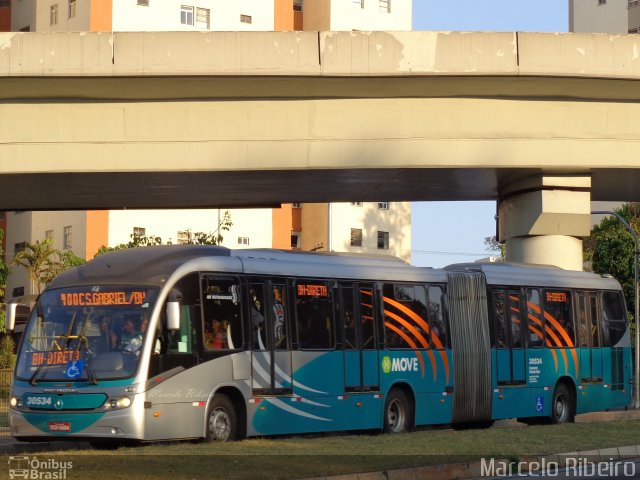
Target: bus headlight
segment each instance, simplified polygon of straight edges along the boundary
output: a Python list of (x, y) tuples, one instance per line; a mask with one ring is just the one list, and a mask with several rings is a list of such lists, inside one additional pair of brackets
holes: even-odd
[(132, 403), (131, 398), (127, 397), (122, 397), (118, 398), (111, 398), (106, 401), (103, 408), (107, 410), (111, 410), (128, 408)]

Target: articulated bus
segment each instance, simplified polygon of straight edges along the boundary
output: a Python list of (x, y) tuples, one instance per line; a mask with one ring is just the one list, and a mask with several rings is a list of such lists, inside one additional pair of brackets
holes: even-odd
[[(547, 267), (503, 264), (460, 264), (438, 270), (413, 267), (398, 259), (336, 254), (320, 254), (263, 250), (230, 250), (222, 247), (174, 245), (131, 249), (105, 254), (56, 278), (39, 297), (22, 336), (11, 394), (9, 416), (12, 436), (20, 440), (83, 439), (95, 444), (204, 438), (217, 442), (250, 436), (365, 429), (404, 432), (421, 425), (444, 424), (458, 425), (489, 424), (496, 419), (517, 418), (526, 422), (570, 423), (577, 413), (625, 407), (631, 403), (631, 354), (627, 315), (620, 284), (611, 277)], [(11, 328), (14, 307), (8, 309), (7, 327)]]

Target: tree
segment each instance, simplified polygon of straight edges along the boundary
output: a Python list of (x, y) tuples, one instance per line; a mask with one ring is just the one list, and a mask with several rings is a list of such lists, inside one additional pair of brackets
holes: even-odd
[(49, 281), (53, 278), (52, 271), (56, 269), (56, 265), (59, 260), (59, 252), (54, 248), (50, 239), (45, 239), (43, 242), (37, 241), (34, 243), (27, 243), (25, 247), (17, 253), (12, 262), (11, 266), (22, 266), (27, 270), (30, 279), (38, 294), (41, 294), (41, 286)]
[(2, 240), (4, 236), (4, 231), (0, 228), (0, 302), (4, 301), (5, 291), (7, 278), (9, 273), (9, 269), (5, 261), (4, 257), (4, 253), (2, 247)]
[(506, 253), (506, 245), (498, 242), (496, 235), (489, 237), (485, 237), (484, 242), (486, 251), (491, 252), (499, 253), (504, 260)]
[[(628, 311), (633, 313), (633, 302), (635, 297), (634, 286), (634, 242), (631, 235), (617, 218), (611, 216), (605, 218), (597, 225), (592, 228), (591, 235), (584, 242), (584, 260), (596, 274), (611, 274), (621, 283), (625, 296)], [(640, 230), (640, 203), (629, 203), (616, 210), (630, 225), (637, 234)]]

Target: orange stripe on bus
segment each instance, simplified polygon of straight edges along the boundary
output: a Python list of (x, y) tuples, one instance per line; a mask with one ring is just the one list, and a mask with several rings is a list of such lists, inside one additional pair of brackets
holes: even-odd
[(571, 351), (575, 367), (576, 377), (579, 377), (579, 369), (577, 355), (574, 344), (567, 332), (554, 317), (545, 311), (544, 316), (559, 332), (563, 337), (567, 343), (567, 346), (571, 348)]
[[(423, 348), (428, 349), (429, 347), (428, 341), (424, 338), (422, 334), (412, 325), (407, 321), (392, 312), (385, 310), (384, 313), (389, 317), (395, 320), (400, 323), (412, 333), (417, 340), (419, 340), (423, 347)], [(435, 382), (437, 378), (437, 370), (435, 358), (432, 351), (428, 350), (427, 352), (429, 356), (432, 366), (434, 377)], [(385, 325), (389, 325), (391, 324), (385, 321)], [(415, 343), (411, 345), (415, 347)]]
[[(385, 322), (385, 326), (390, 329), (394, 331), (399, 335), (412, 347), (417, 350), (418, 348), (414, 341), (401, 330), (393, 325), (389, 322)], [(418, 358), (421, 366), (422, 376), (424, 378), (424, 361), (420, 351), (415, 351), (415, 353)], [(433, 359), (434, 367), (434, 382), (436, 377), (435, 363), (435, 359)]]
[(449, 365), (447, 356), (442, 343), (438, 337), (432, 332), (425, 320), (410, 309), (398, 302), (388, 297), (383, 297), (383, 300), (390, 305), (395, 307), (417, 322), (425, 331), (432, 334), (433, 343), (435, 344), (436, 348), (440, 349), (440, 354), (444, 364), (447, 383), (449, 380)]
[[(563, 346), (561, 341), (559, 337), (551, 330), (547, 328), (547, 333), (554, 341), (558, 347), (562, 348)], [(566, 353), (564, 349), (561, 350), (565, 366), (565, 370), (568, 371), (568, 359)], [(542, 321), (529, 313), (528, 317), (536, 323), (542, 328)]]
[(415, 326), (410, 323), (394, 313), (384, 309), (384, 314), (400, 323), (408, 329), (421, 344), (423, 348), (428, 349), (429, 347), (429, 343), (424, 337), (415, 327)]

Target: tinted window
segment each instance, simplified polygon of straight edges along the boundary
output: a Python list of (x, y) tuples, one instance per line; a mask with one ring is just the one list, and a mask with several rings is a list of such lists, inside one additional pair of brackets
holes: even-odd
[(520, 306), (520, 293), (516, 291), (509, 291), (509, 319), (511, 334), (511, 344), (512, 348), (523, 348), (523, 333)]
[(575, 339), (573, 323), (571, 312), (571, 296), (569, 291), (563, 290), (553, 290), (549, 289), (544, 291), (544, 302), (545, 308), (544, 315), (547, 326), (547, 336), (552, 338), (552, 346), (561, 347), (571, 347), (575, 346)]
[(374, 327), (373, 288), (369, 287), (361, 287), (360, 290), (360, 306), (359, 304), (361, 322), (362, 336), (362, 341), (363, 349), (368, 350), (376, 349), (375, 337), (374, 333), (375, 329)]
[(204, 315), (203, 336), (205, 349), (210, 350), (241, 348), (243, 344), (242, 325), (240, 301), (240, 287), (237, 279), (227, 279), (207, 277), (202, 279), (203, 287), (203, 309)]
[(426, 294), (424, 286), (403, 285), (385, 284), (383, 288), (385, 339), (385, 345), (389, 348), (429, 348), (429, 339), (427, 319)]
[(296, 288), (296, 318), (299, 344), (301, 349), (332, 349), (335, 345), (334, 325), (331, 295), (331, 289), (329, 283), (315, 280), (297, 281)]
[(542, 347), (544, 343), (544, 320), (542, 316), (540, 304), (540, 297), (539, 290), (535, 289), (529, 289), (527, 292), (527, 335), (526, 335), (528, 347), (533, 348)]
[(444, 301), (444, 294), (441, 286), (428, 286), (428, 319), (431, 330), (431, 346), (434, 348), (445, 348), (449, 345), (448, 338), (446, 318), (446, 309)]
[(507, 307), (507, 302), (503, 291), (493, 292), (494, 313), (495, 323), (495, 346), (498, 348), (508, 348), (506, 311)]
[(615, 346), (623, 337), (627, 329), (627, 324), (625, 308), (621, 292), (602, 292), (602, 320), (603, 346)]

